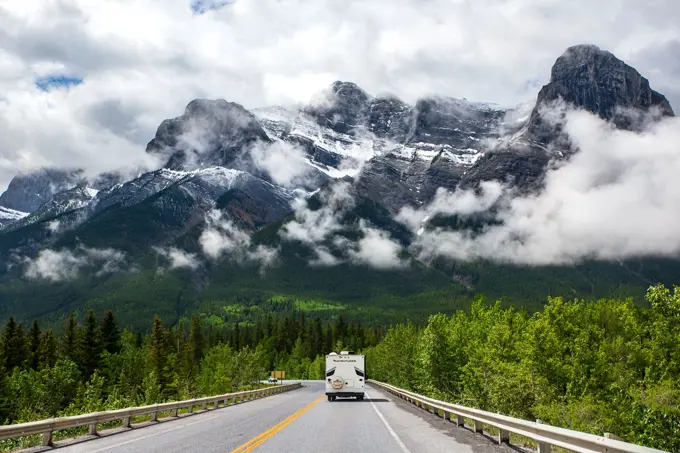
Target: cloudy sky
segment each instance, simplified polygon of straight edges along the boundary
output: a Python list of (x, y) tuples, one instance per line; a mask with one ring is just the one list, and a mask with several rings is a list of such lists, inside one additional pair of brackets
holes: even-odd
[(680, 4), (675, 0), (598, 0), (412, 0), (368, 1), (360, 0), (20, 0), (0, 3), (0, 192), (15, 173), (43, 166), (81, 166), (93, 171), (146, 162), (144, 148), (162, 119), (179, 115), (188, 102), (196, 97), (221, 98), (241, 103), (248, 108), (304, 100), (337, 79), (354, 81), (372, 93), (391, 92), (408, 101), (429, 93), (508, 104), (534, 98), (541, 85), (546, 83), (552, 63), (570, 45), (590, 42), (615, 53), (650, 79), (653, 88), (667, 95), (676, 110), (680, 109)]

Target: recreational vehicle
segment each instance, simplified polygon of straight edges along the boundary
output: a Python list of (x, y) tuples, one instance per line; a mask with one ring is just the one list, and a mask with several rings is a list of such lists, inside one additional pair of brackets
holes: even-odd
[(364, 399), (365, 375), (365, 356), (348, 351), (342, 351), (339, 353), (332, 352), (326, 356), (326, 380), (325, 384), (328, 401), (333, 401), (339, 397), (355, 397), (359, 400)]

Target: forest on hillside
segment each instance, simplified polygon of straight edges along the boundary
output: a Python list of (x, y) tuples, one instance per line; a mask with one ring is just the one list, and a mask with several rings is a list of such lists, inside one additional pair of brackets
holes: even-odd
[[(11, 318), (5, 326), (0, 343), (0, 420), (4, 424), (27, 422), (57, 416), (63, 416), (221, 394), (257, 388), (273, 369), (286, 370), (289, 377), (322, 379), (325, 371), (325, 351), (346, 348), (360, 349), (376, 345), (386, 329), (364, 327), (357, 321), (347, 321), (340, 315), (331, 324), (318, 318), (308, 320), (303, 311), (264, 318), (256, 323), (230, 325), (219, 328), (203, 322), (198, 316), (174, 326), (164, 327), (158, 316), (151, 320), (148, 334), (134, 333), (120, 328), (112, 311), (106, 311), (100, 323), (91, 309), (81, 321), (71, 313), (58, 339), (52, 329), (42, 330), (37, 320), (28, 328)], [(36, 444), (37, 439), (26, 439), (0, 442), (0, 450)], [(71, 430), (59, 436), (78, 434), (78, 430)]]
[(504, 309), (498, 303), (489, 305), (480, 300), (475, 301), (468, 312), (459, 312), (451, 316), (433, 315), (425, 328), (410, 324), (396, 326), (390, 330), (379, 344), (365, 351), (369, 377), (439, 399), (529, 420), (539, 419), (548, 424), (601, 435), (605, 432), (613, 433), (627, 441), (672, 452), (680, 452), (680, 286), (671, 290), (661, 285), (649, 288), (646, 296), (651, 308), (642, 308), (627, 300), (604, 299), (592, 301), (551, 298), (543, 310), (529, 316), (512, 308)]
[[(100, 321), (91, 309), (81, 320), (71, 313), (57, 336), (51, 329), (42, 330), (37, 320), (28, 327), (10, 318), (0, 340), (0, 417), (5, 424), (210, 395), (255, 388), (274, 369), (285, 370), (288, 378), (323, 379), (326, 352), (348, 349), (366, 353), (367, 377), (451, 402), (591, 433), (611, 432), (628, 441), (673, 452), (680, 452), (680, 286), (671, 290), (661, 285), (649, 288), (645, 297), (649, 307), (641, 307), (628, 300), (606, 299), (586, 301), (551, 298), (542, 311), (531, 314), (477, 298), (468, 310), (449, 315), (436, 314), (423, 324), (406, 323), (388, 327), (367, 326), (336, 311), (332, 317), (323, 309), (316, 313), (298, 305), (297, 310), (263, 314), (246, 322), (218, 323), (196, 316), (165, 327), (158, 316), (149, 320), (147, 333), (133, 332), (120, 327), (113, 312), (106, 311)], [(1, 442), (0, 449), (31, 444), (25, 440)]]

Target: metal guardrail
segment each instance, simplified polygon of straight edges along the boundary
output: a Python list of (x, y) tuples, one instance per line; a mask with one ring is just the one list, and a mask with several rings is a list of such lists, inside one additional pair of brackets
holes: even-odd
[(281, 385), (254, 390), (233, 393), (209, 397), (137, 407), (72, 416), (48, 419), (39, 421), (0, 426), (0, 441), (24, 436), (37, 435), (42, 435), (42, 446), (52, 446), (52, 435), (54, 431), (85, 426), (89, 426), (89, 435), (97, 435), (97, 424), (120, 420), (123, 420), (123, 427), (130, 428), (132, 417), (151, 414), (151, 421), (158, 421), (158, 412), (171, 411), (170, 417), (178, 417), (178, 410), (187, 408), (191, 414), (195, 406), (199, 406), (203, 409), (208, 409), (207, 405), (212, 404), (212, 409), (217, 409), (223, 401), (223, 407), (228, 406), (230, 399), (234, 405), (240, 398), (241, 402), (280, 393), (302, 387), (300, 382), (291, 384)]
[[(367, 380), (367, 382), (407, 401), (436, 413), (442, 411), (446, 420), (454, 421), (459, 426), (465, 426), (464, 418), (472, 419), (474, 423), (474, 432), (482, 433), (484, 424), (496, 427), (499, 431), (497, 439), (499, 443), (509, 443), (511, 433), (530, 438), (538, 443), (538, 453), (550, 453), (553, 446), (580, 453), (669, 453), (663, 451), (617, 440), (613, 437), (595, 435), (511, 417), (445, 402), (414, 393), (388, 384), (373, 380)], [(454, 415), (456, 420), (451, 420)]]

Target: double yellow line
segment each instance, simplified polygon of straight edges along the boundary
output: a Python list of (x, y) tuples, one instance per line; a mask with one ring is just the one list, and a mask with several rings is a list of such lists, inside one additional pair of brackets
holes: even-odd
[(327, 397), (323, 394), (322, 396), (296, 412), (276, 425), (267, 430), (229, 453), (246, 453), (250, 452), (280, 431), (302, 415), (325, 398)]

